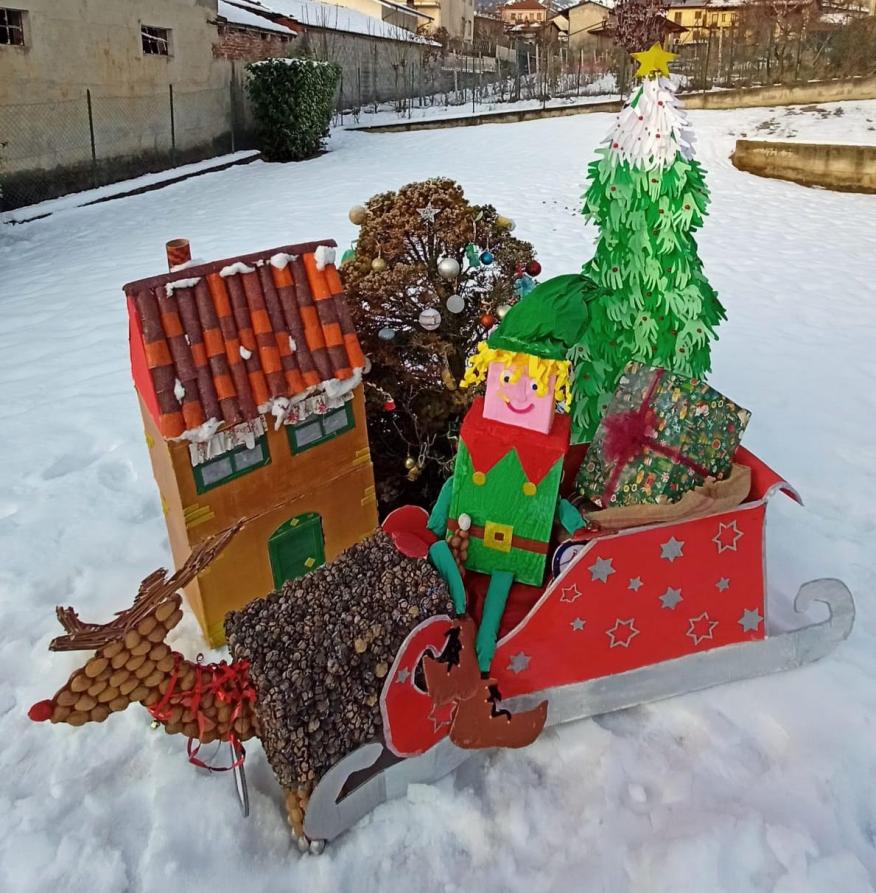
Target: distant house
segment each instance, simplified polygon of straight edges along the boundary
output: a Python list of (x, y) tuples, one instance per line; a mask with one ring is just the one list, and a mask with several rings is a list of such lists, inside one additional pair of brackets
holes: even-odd
[(504, 29), (502, 20), (498, 15), (476, 12), (474, 16), (474, 41), (476, 49), (492, 53), (496, 46), (503, 43)]
[(543, 26), (547, 21), (549, 13), (548, 7), (537, 0), (510, 0), (499, 8), (500, 16), (507, 30), (519, 25), (534, 26)]
[[(762, 21), (777, 20), (780, 15), (797, 17), (806, 23), (806, 30), (810, 33), (842, 27), (868, 15), (865, 0), (847, 2), (826, 0), (792, 0), (777, 7), (766, 0), (761, 4), (752, 0), (671, 0), (666, 14), (671, 22), (686, 29), (678, 37), (678, 44), (699, 43), (714, 40), (720, 43), (732, 28), (746, 33), (752, 26), (752, 15)], [(876, 0), (871, 0), (871, 5), (876, 6)]]
[(687, 43), (698, 42), (708, 38), (708, 31), (717, 32), (733, 28), (738, 22), (742, 5), (741, 0), (671, 0), (665, 16), (674, 24), (682, 27), (686, 30), (680, 33), (678, 43)]
[(154, 475), (157, 481), (175, 563), (181, 567), (194, 546), (242, 518), (252, 519), (210, 568), (186, 588), (188, 599), (211, 646), (224, 641), (224, 615), (282, 586), (286, 579), (306, 574), (372, 532), (377, 523), (375, 491), (365, 421), (361, 377), (364, 361), (328, 242), (293, 245), (204, 264), (174, 266), (169, 273), (126, 284), (131, 364)]
[(610, 7), (606, 4), (595, 2), (591, 0), (584, 1), (566, 8), (555, 15), (551, 20), (559, 35), (562, 35), (570, 50), (594, 49), (596, 44), (596, 38), (590, 33), (590, 29), (602, 25), (609, 15)]
[(291, 44), (303, 30), (298, 22), (289, 21), (285, 24), (272, 20), (247, 9), (224, 0), (218, 0), (217, 16), (218, 40), (212, 52), (218, 57), (231, 60), (256, 61), (288, 55), (292, 48)]
[[(593, 47), (596, 55), (614, 52), (617, 48), (615, 37), (616, 20), (613, 12), (609, 11), (602, 21), (586, 29), (586, 33), (595, 43), (587, 45)], [(662, 39), (663, 45), (670, 49), (678, 44), (687, 31), (685, 27), (669, 19), (664, 17), (662, 25), (663, 34)]]
[(470, 44), (474, 36), (474, 19), (475, 13), (474, 0), (412, 0), (413, 4), (417, 11), (427, 14), (433, 20), (424, 30), (431, 33), (442, 28), (451, 40), (458, 44)]

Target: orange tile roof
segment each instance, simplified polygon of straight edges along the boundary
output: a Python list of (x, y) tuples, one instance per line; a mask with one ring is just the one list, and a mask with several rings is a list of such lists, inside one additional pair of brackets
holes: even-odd
[(315, 252), (320, 246), (335, 247), (333, 240), (288, 246), (187, 268), (124, 285), (129, 307), (131, 359), (135, 385), (164, 438), (189, 435), (211, 420), (229, 425), (255, 419), (279, 398), (290, 398), (328, 382), (350, 379), (365, 363), (348, 308), (338, 272), (333, 264), (318, 264)]

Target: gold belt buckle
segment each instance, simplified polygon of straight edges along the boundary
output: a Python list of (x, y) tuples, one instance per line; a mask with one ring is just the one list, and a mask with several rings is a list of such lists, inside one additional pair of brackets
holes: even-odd
[(510, 552), (512, 548), (513, 532), (513, 527), (510, 525), (488, 521), (485, 523), (483, 541), (485, 547), (505, 553)]

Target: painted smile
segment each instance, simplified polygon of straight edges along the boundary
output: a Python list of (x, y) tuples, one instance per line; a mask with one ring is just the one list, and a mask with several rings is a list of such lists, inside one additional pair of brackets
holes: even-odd
[(524, 414), (530, 411), (534, 408), (534, 403), (529, 403), (523, 408), (516, 408), (509, 399), (506, 404), (508, 409), (517, 414)]

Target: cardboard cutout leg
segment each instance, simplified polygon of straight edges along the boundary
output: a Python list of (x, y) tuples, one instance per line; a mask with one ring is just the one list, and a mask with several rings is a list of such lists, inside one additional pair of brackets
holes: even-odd
[(512, 573), (505, 571), (497, 571), (492, 574), (486, 596), (476, 643), (479, 667), (482, 673), (487, 673), (495, 652), (499, 628), (507, 600), (514, 578)]
[(445, 540), (439, 540), (430, 547), (429, 552), (430, 561), (439, 573), (449, 589), (456, 613), (460, 615), (465, 613), (466, 607), (466, 597), (464, 585), (458, 567), (448, 544)]

